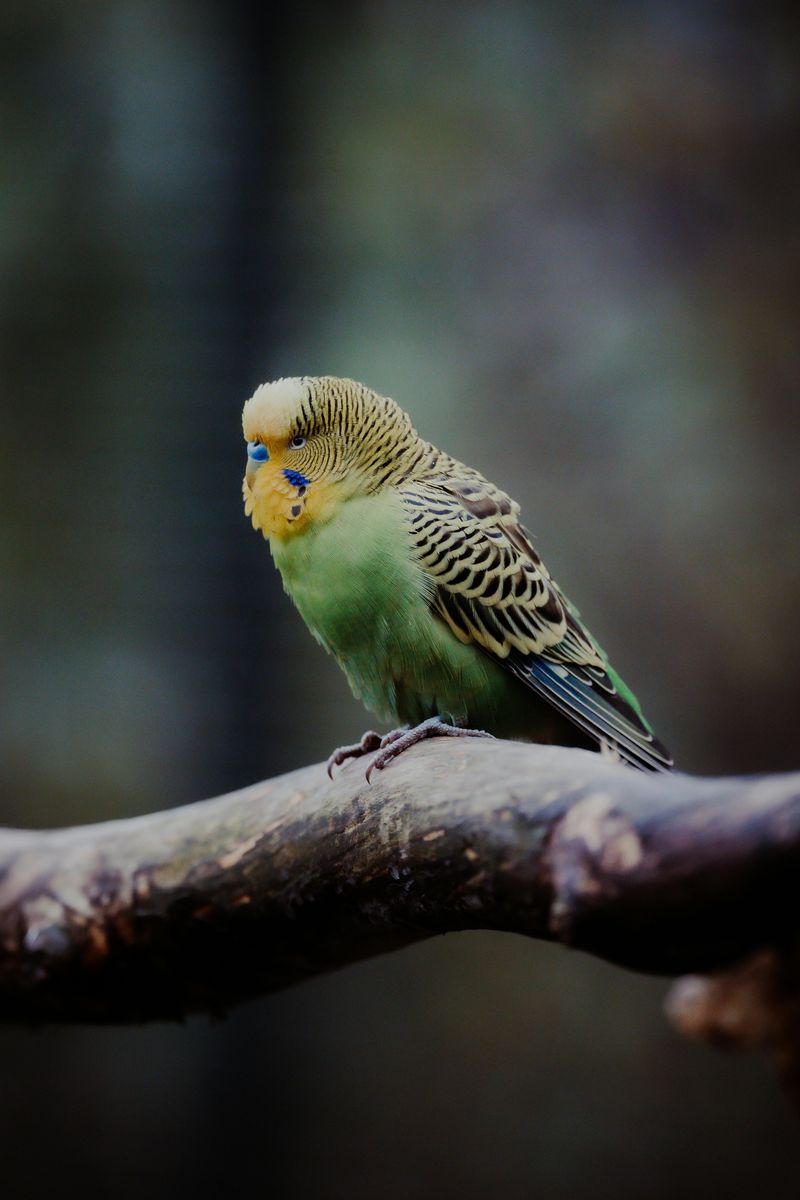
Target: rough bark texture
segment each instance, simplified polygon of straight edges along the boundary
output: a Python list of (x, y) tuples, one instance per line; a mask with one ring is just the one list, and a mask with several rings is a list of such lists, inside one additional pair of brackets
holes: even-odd
[[(321, 766), (309, 767), (226, 796), (139, 818), (51, 832), (0, 831), (0, 1016), (6, 1020), (118, 1022), (180, 1017), (196, 1010), (213, 1011), (326, 970), (446, 931), (489, 927), (562, 942), (636, 970), (672, 975), (735, 969), (712, 979), (683, 981), (672, 995), (671, 1015), (683, 1029), (714, 1039), (762, 1044), (775, 1051), (788, 1078), (797, 1067), (800, 1042), (797, 970), (792, 968), (800, 889), (800, 775), (717, 779), (645, 775), (585, 751), (488, 741), (429, 742), (412, 750), (366, 785), (363, 762), (350, 763), (331, 784)], [(748, 1019), (731, 1019), (730, 996), (747, 997)], [(756, 952), (756, 970), (733, 965)]]

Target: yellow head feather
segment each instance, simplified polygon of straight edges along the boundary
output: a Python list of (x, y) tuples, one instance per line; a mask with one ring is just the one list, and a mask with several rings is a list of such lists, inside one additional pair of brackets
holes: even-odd
[(273, 382), (262, 384), (245, 404), (242, 416), (243, 431), (246, 440), (250, 441), (268, 436), (278, 439), (289, 437), (293, 424), (299, 413), (302, 402), (309, 397), (305, 379), (299, 378), (283, 378)]
[(376, 492), (402, 478), (406, 479), (430, 448), (420, 440), (407, 414), (395, 402), (354, 381), (328, 376), (285, 378), (260, 386), (244, 406), (242, 421), (245, 439), (265, 447), (269, 457), (263, 463), (251, 458), (244, 484), (245, 509), (255, 525), (269, 537), (285, 538), (304, 530), (310, 523), (327, 519), (341, 501), (354, 494)]

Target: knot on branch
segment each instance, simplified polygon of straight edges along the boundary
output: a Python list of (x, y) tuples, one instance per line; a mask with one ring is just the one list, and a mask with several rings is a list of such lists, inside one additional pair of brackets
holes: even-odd
[(604, 907), (618, 895), (621, 878), (641, 867), (644, 857), (642, 841), (631, 818), (621, 810), (617, 799), (606, 791), (591, 793), (568, 808), (564, 816), (554, 827), (549, 850), (554, 897), (550, 914), (550, 928), (556, 938), (568, 944), (577, 944), (582, 918), (601, 902)]
[(800, 953), (796, 950), (784, 953), (776, 949), (762, 949), (749, 956), (735, 967), (706, 976), (691, 975), (679, 979), (670, 990), (665, 1005), (669, 1020), (686, 1036), (707, 1041), (719, 1047), (743, 1050), (761, 1049), (769, 1054), (786, 1089), (800, 1102)]

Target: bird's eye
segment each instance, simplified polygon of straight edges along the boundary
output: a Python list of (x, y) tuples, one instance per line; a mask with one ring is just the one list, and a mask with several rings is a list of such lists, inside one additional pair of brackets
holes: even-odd
[(300, 435), (296, 435), (289, 440), (288, 445), (289, 448), (294, 450), (302, 448), (306, 443), (306, 438)]
[(259, 463), (266, 462), (269, 458), (269, 453), (266, 446), (256, 440), (247, 442), (247, 453), (249, 458), (253, 461)]

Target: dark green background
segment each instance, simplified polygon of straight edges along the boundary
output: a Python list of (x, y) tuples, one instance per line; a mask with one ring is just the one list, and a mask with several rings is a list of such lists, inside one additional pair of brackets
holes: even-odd
[[(544, 558), (630, 683), (681, 767), (702, 773), (775, 770), (798, 765), (800, 345), (800, 66), (794, 6), (675, 2), (432, 3), (258, 4), (141, 0), (14, 1), (0, 12), (0, 491), (0, 822), (60, 825), (141, 812), (222, 791), (321, 757), (368, 722), (283, 595), (266, 548), (241, 515), (241, 404), (259, 382), (284, 374), (351, 374), (407, 406), (422, 434), (484, 471), (518, 498)], [(401, 1198), (794, 1197), (798, 1131), (763, 1061), (727, 1058), (676, 1039), (660, 1015), (664, 985), (558, 950), (499, 935), (450, 936), (256, 1003), (221, 1022), (122, 1030), (1, 1031), (0, 1152), (3, 1196), (38, 1198), (71, 1188), (86, 1196)]]

